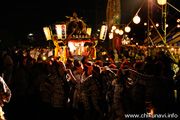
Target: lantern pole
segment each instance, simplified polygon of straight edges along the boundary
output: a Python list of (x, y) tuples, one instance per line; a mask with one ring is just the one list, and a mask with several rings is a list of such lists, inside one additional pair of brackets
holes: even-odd
[[(149, 17), (150, 11), (149, 13), (150, 0), (148, 0), (148, 11), (147, 15), (148, 13), (147, 18), (147, 39), (148, 43), (147, 50), (148, 48), (149, 49), (149, 45), (150, 41), (149, 43), (150, 33), (150, 28), (149, 30), (150, 24)], [(148, 55), (150, 54), (149, 52)], [(149, 50), (148, 50), (148, 51), (149, 51)]]
[(167, 13), (166, 14), (167, 8), (167, 2), (166, 4), (162, 6), (162, 20), (163, 18), (162, 23), (162, 29), (164, 33), (164, 36), (163, 37), (166, 44), (166, 25)]

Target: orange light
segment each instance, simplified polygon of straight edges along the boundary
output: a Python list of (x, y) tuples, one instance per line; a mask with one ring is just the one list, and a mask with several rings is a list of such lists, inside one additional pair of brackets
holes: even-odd
[[(87, 28), (87, 34), (90, 35), (91, 35), (92, 28)], [(98, 28), (98, 30), (99, 30), (99, 29)]]

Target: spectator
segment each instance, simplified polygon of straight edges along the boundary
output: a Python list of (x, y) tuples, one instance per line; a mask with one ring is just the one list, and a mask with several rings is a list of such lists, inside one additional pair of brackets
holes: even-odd
[[(174, 88), (172, 84), (173, 80), (172, 77), (174, 73), (170, 70), (165, 70), (163, 69), (169, 66), (169, 61), (167, 66), (165, 60), (164, 62), (165, 57), (159, 57), (156, 61), (152, 59), (152, 56), (148, 56), (145, 61), (144, 71), (142, 71), (142, 65), (140, 60), (138, 63), (136, 59), (142, 59), (144, 51), (139, 49), (137, 50), (133, 48), (129, 54), (130, 59), (126, 59), (125, 54), (131, 49), (125, 48), (127, 51), (120, 53), (124, 55), (120, 70), (115, 74), (118, 67), (110, 63), (103, 68), (103, 61), (97, 61), (92, 65), (88, 58), (84, 57), (83, 64), (77, 60), (72, 61), (68, 60), (65, 66), (63, 62), (56, 61), (39, 61), (35, 62), (32, 58), (23, 56), (22, 50), (19, 50), (17, 56), (11, 58), (17, 59), (15, 69), (13, 72), (14, 76), (12, 86), (16, 102), (14, 107), (23, 114), (26, 113), (24, 116), (31, 114), (31, 118), (44, 116), (41, 119), (56, 119), (56, 117), (70, 119), (123, 119), (125, 113), (145, 113), (145, 93), (151, 93), (150, 99), (155, 107), (155, 113), (165, 113), (169, 107), (169, 98), (172, 99)], [(152, 83), (151, 91), (148, 91), (147, 86)], [(130, 67), (136, 62), (133, 70)], [(34, 108), (34, 113), (30, 112), (31, 108)], [(130, 75), (132, 70), (135, 75)], [(135, 52), (139, 57), (135, 58)], [(177, 73), (177, 85), (179, 77)], [(41, 96), (43, 101), (39, 102)], [(139, 81), (144, 82), (141, 85)], [(48, 52), (45, 49), (44, 52)], [(43, 102), (42, 106), (40, 102)], [(15, 110), (13, 113), (17, 113)]]
[(167, 78), (163, 76), (163, 64), (160, 62), (156, 62), (155, 65), (155, 74), (153, 82), (152, 80), (153, 85), (152, 100), (152, 102), (155, 108), (157, 114), (158, 113), (166, 113), (168, 109), (169, 105), (168, 107), (169, 103), (169, 90), (168, 92), (169, 88), (168, 80)]
[(49, 77), (49, 83), (50, 81), (49, 85), (47, 82), (47, 88), (48, 86), (51, 92), (51, 96), (52, 94), (51, 99), (52, 113), (51, 112), (52, 118), (54, 120), (59, 119), (67, 117), (66, 114), (66, 107), (67, 101), (68, 97), (67, 99), (68, 87), (69, 87), (67, 83), (67, 78), (68, 80), (67, 73), (65, 71), (66, 68), (64, 63), (62, 62), (59, 63), (55, 62), (54, 62), (52, 67), (53, 75)]
[(75, 114), (74, 113), (74, 118), (81, 119), (82, 119), (83, 115), (82, 115), (84, 111), (83, 110), (83, 106), (81, 94), (82, 94), (81, 87), (81, 79), (82, 75), (84, 72), (84, 67), (82, 63), (80, 62), (82, 61), (76, 60), (74, 62), (75, 69), (74, 67), (73, 75), (76, 80), (77, 84), (76, 82), (74, 93), (73, 100), (73, 106)]
[(99, 60), (97, 60), (95, 64), (100, 65), (98, 66), (103, 67), (103, 62)]
[(40, 98), (41, 102), (41, 104), (40, 108), (41, 106), (40, 111), (42, 108), (41, 116), (43, 116), (43, 119), (47, 120), (51, 119), (51, 117), (49, 113), (52, 111), (50, 111), (51, 109), (50, 99), (51, 97), (51, 92), (46, 85), (47, 84), (49, 80), (48, 77), (51, 76), (51, 68), (50, 64), (46, 64), (44, 68), (41, 69), (43, 69), (43, 73), (40, 75), (39, 76), (37, 80), (35, 85), (37, 85), (38, 86), (39, 84), (39, 92), (40, 92), (38, 97), (42, 97)]
[(164, 70), (163, 71), (165, 76), (169, 74), (169, 73), (172, 69), (171, 68), (171, 64), (174, 63), (178, 64), (171, 59), (171, 58), (166, 55), (165, 54), (163, 51), (160, 51), (158, 54), (158, 56), (157, 61), (161, 61), (163, 64)]
[(177, 96), (177, 103), (176, 108), (178, 112), (179, 113), (180, 113), (179, 110), (180, 110), (178, 106), (180, 105), (180, 59), (178, 64), (179, 70), (176, 74), (176, 78), (174, 78), (178, 81), (176, 82)]
[(142, 70), (146, 73), (144, 74), (153, 75), (154, 73), (154, 63), (151, 56), (147, 56), (145, 60), (144, 70)]
[(0, 51), (0, 67), (1, 65), (0, 70), (0, 76), (4, 77), (4, 67), (3, 58), (2, 51)]
[[(118, 119), (126, 119), (124, 118), (125, 108), (126, 110), (125, 106), (127, 106), (122, 102), (126, 99), (124, 99), (124, 94), (126, 90), (124, 89), (126, 89), (125, 85), (125, 81), (124, 77), (125, 78), (123, 74), (121, 69), (120, 68), (117, 72), (117, 78), (115, 79), (114, 90), (113, 100), (112, 113), (110, 117), (111, 120)], [(128, 101), (127, 99), (126, 103)]]
[(91, 95), (91, 89), (92, 77), (92, 73), (93, 67), (91, 62), (87, 61), (86, 61), (84, 65), (84, 73), (82, 75), (81, 80), (82, 88), (81, 86), (82, 92), (82, 100), (85, 112), (84, 116), (84, 120), (86, 117), (87, 119), (91, 119), (92, 112), (90, 99)]
[(92, 75), (93, 79), (91, 82), (93, 83), (91, 83), (92, 89), (91, 93), (93, 105), (93, 116), (94, 114), (93, 118), (96, 119), (102, 120), (104, 119), (103, 115), (104, 116), (103, 106), (102, 102), (103, 98), (102, 93), (102, 82), (101, 69), (99, 65), (93, 65), (93, 71)]
[(6, 51), (4, 51), (3, 56), (4, 71), (5, 75), (4, 73), (4, 80), (6, 81), (7, 85), (10, 85), (12, 82), (12, 75), (13, 65), (13, 61), (11, 57), (10, 50)]

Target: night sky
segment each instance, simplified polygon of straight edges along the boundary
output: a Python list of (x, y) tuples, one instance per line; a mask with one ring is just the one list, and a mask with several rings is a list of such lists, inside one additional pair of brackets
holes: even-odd
[[(38, 2), (6, 2), (1, 4), (0, 13), (0, 40), (10, 40), (19, 41), (23, 41), (29, 33), (37, 32), (43, 34), (42, 30), (44, 26), (48, 26), (54, 24), (58, 22), (66, 21), (67, 20), (65, 16), (72, 16), (73, 12), (76, 12), (78, 15), (78, 17), (82, 17), (86, 21), (87, 25), (91, 25), (93, 28), (93, 32), (96, 32), (96, 29), (100, 28), (103, 21), (106, 21), (106, 12), (107, 0), (88, 0), (84, 1), (80, 0), (65, 0), (57, 2), (58, 1)], [(121, 23), (126, 24), (130, 21), (137, 11), (142, 4), (143, 0), (121, 0), (121, 8), (122, 10)], [(145, 29), (143, 25), (144, 22), (147, 21), (147, 5), (144, 5), (142, 9), (139, 14), (141, 17), (141, 22), (139, 25), (135, 25), (132, 23), (129, 25), (133, 28), (131, 34), (133, 34), (135, 38), (143, 40), (144, 38), (144, 33)], [(176, 19), (180, 14), (174, 10), (169, 9), (173, 16), (175, 13), (175, 17), (169, 17), (168, 22), (176, 23)], [(160, 14), (160, 10), (155, 7), (153, 9), (155, 13), (154, 16), (154, 20), (159, 19)], [(179, 9), (179, 7), (176, 0), (171, 0), (169, 2)]]

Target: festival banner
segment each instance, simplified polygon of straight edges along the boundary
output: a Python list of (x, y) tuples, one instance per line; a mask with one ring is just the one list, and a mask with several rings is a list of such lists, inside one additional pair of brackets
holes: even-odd
[(117, 47), (121, 46), (121, 36), (119, 35), (115, 35), (114, 38), (114, 46)]
[(114, 38), (114, 46), (116, 49), (117, 47), (120, 54), (121, 41), (121, 36), (119, 35), (115, 35)]
[(108, 0), (108, 2), (106, 12), (106, 20), (109, 28), (111, 28), (113, 24), (120, 24), (121, 16), (121, 4), (120, 0)]
[(114, 5), (116, 5), (116, 9), (114, 10), (116, 10), (115, 15), (115, 24), (120, 24), (121, 16), (121, 7), (120, 0), (116, 0), (116, 4)]

